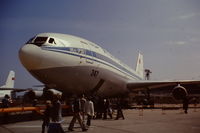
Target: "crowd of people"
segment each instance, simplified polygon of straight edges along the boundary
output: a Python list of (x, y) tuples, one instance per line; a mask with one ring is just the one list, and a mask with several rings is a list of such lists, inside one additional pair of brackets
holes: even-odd
[[(83, 95), (79, 97), (77, 96), (75, 96), (71, 106), (72, 108), (73, 116), (68, 128), (69, 131), (74, 131), (74, 125), (77, 119), (82, 131), (87, 131), (91, 124), (91, 120), (94, 119), (108, 119), (107, 115), (108, 117), (109, 115), (110, 119), (113, 119), (112, 113), (113, 115), (113, 110), (109, 99), (105, 99), (99, 100), (99, 102), (95, 104), (96, 106), (94, 107), (94, 101), (91, 96), (86, 97)], [(56, 122), (58, 123), (62, 121), (61, 104), (58, 97), (56, 97), (52, 101), (47, 101), (46, 104), (46, 108), (43, 114), (43, 120), (42, 129), (42, 133), (44, 133), (46, 127), (49, 127), (50, 121), (52, 122)], [(117, 114), (115, 119), (117, 120), (120, 118), (124, 119), (124, 115), (123, 114), (121, 105), (121, 101), (119, 101), (116, 106), (117, 108)], [(59, 129), (61, 133), (64, 132), (60, 124), (60, 129)], [(95, 111), (95, 107), (97, 108)]]
[[(108, 119), (109, 115), (109, 119), (113, 119), (113, 108), (109, 99), (102, 99), (94, 100), (92, 97), (88, 96), (86, 97), (83, 95), (79, 96), (75, 96), (71, 107), (72, 107), (73, 117), (71, 121), (70, 122), (68, 129), (69, 131), (73, 131), (74, 125), (77, 119), (82, 130), (83, 131), (87, 131), (91, 124), (91, 120), (94, 119)], [(61, 125), (62, 119), (62, 109), (60, 99), (61, 101), (61, 96), (59, 95), (55, 95), (51, 100), (47, 100), (46, 103), (46, 107), (43, 113), (41, 113), (43, 117), (42, 129), (42, 133), (46, 133), (45, 132), (48, 127), (48, 133), (55, 132), (55, 129), (54, 131), (50, 131), (51, 127), (49, 126), (56, 123), (59, 127), (56, 130), (56, 132), (63, 133), (64, 133), (64, 131)], [(124, 116), (122, 110), (121, 103), (120, 99), (117, 103), (115, 108), (117, 109), (117, 114), (115, 119), (117, 120), (120, 118), (124, 119)], [(2, 107), (4, 108), (8, 108), (11, 102), (12, 102), (9, 96), (7, 94), (2, 101)], [(5, 113), (5, 122), (7, 119), (8, 115), (9, 114)], [(36, 106), (36, 102), (34, 102), (34, 106)]]
[[(72, 104), (73, 119), (70, 122), (68, 129), (69, 131), (73, 131), (74, 125), (77, 119), (82, 130), (83, 131), (87, 131), (91, 124), (91, 120), (94, 119), (104, 119), (102, 120), (109, 119), (113, 119), (113, 115), (114, 109), (116, 110), (116, 115), (115, 120), (121, 119), (119, 118), (125, 119), (122, 109), (122, 105), (124, 105), (123, 101), (120, 97), (114, 102), (116, 106), (113, 106), (113, 100), (111, 104), (110, 99), (103, 99), (101, 98), (95, 99), (89, 96), (84, 97), (86, 96), (83, 95), (79, 96), (75, 95)], [(61, 96), (59, 95), (55, 95), (51, 100), (47, 100), (46, 103), (46, 107), (43, 113), (42, 112), (43, 118), (42, 129), (42, 133), (45, 133), (45, 128), (51, 129), (50, 128), (50, 124), (55, 123), (56, 123), (60, 126), (56, 130), (60, 129), (59, 130), (60, 133), (64, 133), (64, 129), (63, 131), (61, 124), (62, 120), (62, 109), (60, 99), (61, 101)], [(11, 98), (7, 95), (6, 94), (3, 100), (2, 98), (2, 103), (1, 107), (4, 108), (8, 108), (12, 102)], [(183, 101), (183, 108), (185, 113), (189, 113), (187, 112), (188, 108), (189, 100), (190, 99), (186, 98)], [(4, 115), (3, 120), (5, 124), (8, 118), (8, 113), (4, 113)], [(197, 103), (197, 99), (193, 99), (193, 103)], [(37, 102), (34, 102), (33, 106), (37, 105), (35, 103)], [(51, 133), (49, 129), (47, 133)]]
[[(69, 131), (73, 131), (74, 125), (77, 119), (82, 131), (87, 131), (91, 124), (91, 120), (94, 119), (104, 119), (102, 120), (109, 119), (113, 119), (113, 114), (115, 108), (116, 112), (116, 116), (114, 119), (116, 120), (121, 119), (119, 118), (125, 119), (122, 109), (124, 104), (122, 99), (120, 98), (114, 101), (115, 105), (114, 107), (113, 104), (113, 100), (111, 104), (110, 99), (106, 99), (98, 98), (100, 99), (95, 99), (89, 96), (84, 97), (86, 96), (83, 95), (79, 96), (75, 95), (73, 99), (72, 104), (72, 108), (73, 116), (68, 128)], [(61, 101), (61, 96), (59, 95), (55, 95), (51, 100), (47, 100), (46, 103), (46, 107), (43, 113), (42, 112), (43, 118), (42, 129), (42, 133), (45, 133), (45, 129), (48, 128), (48, 133), (55, 132), (64, 133), (64, 131), (61, 125), (62, 119), (62, 109), (60, 99)], [(2, 103), (1, 107), (4, 108), (8, 108), (12, 102), (12, 101), (8, 95), (5, 95), (4, 99), (2, 99)], [(187, 113), (189, 101), (188, 97), (183, 100), (183, 108), (185, 112), (186, 113)], [(60, 127), (55, 130), (57, 131), (50, 131), (50, 125), (52, 124), (56, 124)], [(5, 113), (3, 118), (5, 119), (4, 121), (6, 122), (8, 118), (8, 113)], [(193, 99), (193, 103), (197, 103), (197, 99)], [(34, 106), (36, 105), (35, 103)]]
[[(64, 133), (64, 131), (61, 126), (60, 123), (62, 120), (62, 109), (60, 99), (61, 98), (60, 95), (55, 95), (51, 101), (49, 100), (46, 101), (46, 107), (43, 113), (43, 120), (42, 129), (42, 133), (45, 133), (45, 129), (47, 126), (48, 128), (51, 120), (54, 123), (59, 123), (59, 128), (56, 129), (59, 130), (59, 133)], [(49, 133), (51, 132), (50, 130)]]
[(123, 104), (121, 99), (117, 99), (119, 100), (115, 101), (116, 105), (117, 106), (113, 107), (113, 105), (110, 101), (109, 99), (99, 99), (95, 105), (96, 105), (96, 114), (95, 119), (108, 119), (108, 115), (110, 119), (113, 119), (113, 116), (112, 115), (114, 111), (113, 108), (115, 108), (117, 110), (117, 114), (115, 119), (118, 120), (120, 118), (125, 119), (122, 111), (122, 106)]

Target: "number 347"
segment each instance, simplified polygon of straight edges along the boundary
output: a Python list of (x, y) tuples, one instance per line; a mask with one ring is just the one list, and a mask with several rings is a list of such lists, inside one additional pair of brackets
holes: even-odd
[(90, 75), (92, 76), (90, 77), (97, 77), (99, 73), (99, 71), (93, 69)]

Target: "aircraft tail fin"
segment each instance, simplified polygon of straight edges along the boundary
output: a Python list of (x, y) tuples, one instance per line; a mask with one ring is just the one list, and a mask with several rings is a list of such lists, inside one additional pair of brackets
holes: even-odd
[(137, 75), (143, 79), (144, 79), (144, 68), (143, 59), (143, 55), (139, 52), (137, 60), (136, 69), (136, 71)]
[(14, 88), (15, 76), (15, 72), (11, 70), (8, 75), (6, 82), (7, 83), (3, 86), (0, 87), (2, 88)]

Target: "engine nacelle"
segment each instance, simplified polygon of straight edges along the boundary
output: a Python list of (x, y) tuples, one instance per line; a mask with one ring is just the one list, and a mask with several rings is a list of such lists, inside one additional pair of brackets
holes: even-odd
[(186, 89), (187, 88), (182, 87), (184, 86), (177, 85), (179, 86), (174, 87), (173, 91), (172, 89), (172, 94), (175, 99), (177, 100), (181, 100), (185, 99), (188, 95), (188, 93)]
[(62, 92), (59, 91), (54, 89), (47, 89), (49, 90), (45, 90), (43, 94), (43, 97), (46, 99), (50, 100), (55, 96), (59, 95), (61, 97), (62, 96)]
[(35, 99), (45, 98), (46, 99), (50, 100), (55, 96), (60, 95), (58, 96), (62, 96), (62, 92), (58, 91), (54, 89), (49, 89), (44, 91), (42, 90), (31, 90), (27, 91), (24, 95), (24, 99), (27, 101), (31, 101)]
[(25, 101), (26, 100), (30, 100), (31, 101), (37, 98), (38, 98), (42, 97), (43, 91), (41, 90), (30, 90), (28, 91), (24, 94)]

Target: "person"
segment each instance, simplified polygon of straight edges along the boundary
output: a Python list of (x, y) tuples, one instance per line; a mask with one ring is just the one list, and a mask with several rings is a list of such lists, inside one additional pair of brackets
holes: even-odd
[[(7, 108), (11, 106), (9, 105), (13, 102), (12, 101), (9, 96), (9, 95), (6, 94), (2, 100), (2, 108)], [(4, 114), (3, 112), (3, 117), (2, 121), (3, 123), (7, 123), (8, 122), (8, 118), (9, 116), (7, 112), (5, 112)]]
[(33, 107), (37, 107), (36, 106), (38, 102), (38, 100), (36, 99), (34, 99), (32, 105)]
[(59, 133), (64, 133), (64, 131), (61, 124), (62, 120), (62, 112), (61, 101), (60, 103), (61, 96), (59, 95), (55, 95), (54, 94), (52, 103), (51, 114), (50, 112), (52, 121), (53, 122), (49, 123), (48, 129), (48, 133), (56, 133), (54, 132)]
[(188, 113), (188, 111), (187, 113), (189, 101), (187, 97), (183, 99), (183, 109), (186, 115)]
[(68, 128), (69, 131), (73, 131), (74, 123), (75, 125), (76, 119), (77, 119), (82, 129), (82, 131), (87, 131), (87, 128), (85, 126), (81, 117), (81, 113), (80, 115), (81, 111), (80, 102), (80, 99), (76, 97), (75, 98), (72, 105), (73, 117)]
[(94, 119), (101, 119), (102, 117), (103, 112), (104, 114), (104, 100), (101, 98), (99, 98), (97, 102), (96, 106), (95, 110), (96, 108), (96, 118)]
[(2, 100), (2, 108), (8, 108), (12, 102), (12, 100), (11, 100), (9, 95), (7, 93)]
[(90, 126), (91, 124), (91, 120), (94, 115), (94, 105), (90, 97), (88, 98), (87, 99), (87, 100), (85, 104), (85, 111), (87, 115), (87, 126)]
[(60, 95), (55, 95), (53, 98), (52, 113), (51, 117), (53, 122), (60, 122), (62, 119), (62, 111), (61, 102), (59, 101), (60, 99)]
[(103, 119), (107, 119), (107, 113), (109, 115), (112, 120), (112, 109), (110, 103), (111, 102), (107, 99), (104, 99), (104, 114)]
[(117, 120), (122, 117), (123, 121), (125, 119), (122, 111), (122, 100), (121, 99), (117, 101), (117, 115), (115, 120)]
[(82, 119), (84, 123), (85, 117), (85, 106), (86, 100), (84, 94), (83, 94), (80, 100), (80, 105), (82, 118)]
[(45, 127), (48, 127), (50, 122), (50, 118), (51, 110), (52, 106), (51, 101), (47, 100), (46, 103), (46, 108), (43, 114), (43, 120), (42, 129), (42, 133), (45, 133)]
[[(32, 102), (32, 106), (35, 107), (36, 107), (36, 106), (38, 102), (37, 98), (36, 100), (35, 98)], [(32, 113), (32, 114), (31, 118), (34, 119), (34, 118), (37, 114), (37, 111), (33, 110)]]

